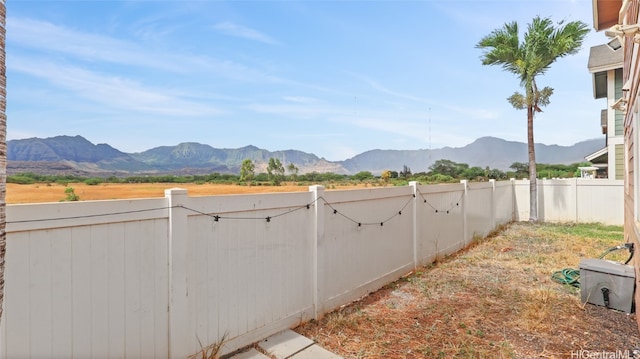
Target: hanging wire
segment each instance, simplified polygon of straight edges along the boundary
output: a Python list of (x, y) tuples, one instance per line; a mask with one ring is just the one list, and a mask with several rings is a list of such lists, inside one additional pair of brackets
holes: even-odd
[(7, 221), (6, 224), (29, 223), (64, 220), (102, 217), (119, 215), (145, 212), (163, 210), (167, 210), (173, 208), (182, 207), (180, 206), (173, 206), (169, 207), (162, 207), (146, 209), (125, 211), (106, 213), (97, 214), (83, 215), (64, 217), (60, 217), (46, 218), (26, 220), (12, 221)]
[(211, 217), (214, 219), (214, 222), (218, 222), (220, 219), (235, 220), (264, 220), (267, 222), (271, 222), (272, 219), (276, 218), (293, 213), (302, 209), (308, 209), (318, 201), (315, 198), (314, 200), (304, 205), (300, 206), (294, 208), (275, 215), (264, 217), (242, 217), (226, 216), (222, 216), (218, 214), (204, 212), (184, 206), (180, 205), (181, 208), (188, 210), (192, 212)]
[[(113, 216), (153, 211), (166, 210), (174, 208), (181, 208), (195, 213), (213, 218), (214, 222), (218, 222), (223, 219), (228, 220), (262, 220), (270, 223), (274, 219), (290, 214), (303, 209), (309, 209), (321, 199), (333, 212), (358, 225), (358, 227), (371, 225), (382, 226), (396, 217), (401, 215), (407, 206), (417, 197), (413, 193), (404, 205), (392, 215), (382, 221), (368, 222), (363, 222), (347, 215), (341, 212), (335, 207), (338, 203), (330, 203), (324, 197), (320, 197), (306, 204), (272, 215), (264, 217), (260, 217), (256, 216), (252, 217), (226, 216), (216, 213), (208, 213), (201, 211), (182, 205), (135, 210), (96, 214), (92, 214), (75, 216), (46, 218), (15, 221), (7, 221), (7, 224), (27, 223), (36, 222), (54, 221), (87, 218)], [(426, 199), (423, 193), (418, 191), (423, 201), (437, 213), (449, 213), (454, 208), (459, 205), (464, 195), (464, 191), (462, 192), (459, 200), (448, 209), (442, 210), (435, 207)]]
[(454, 208), (459, 207), (460, 204), (464, 196), (464, 191), (462, 191), (459, 198), (456, 202), (456, 203), (451, 205), (448, 209), (439, 209), (432, 205), (426, 198), (423, 193), (418, 190), (418, 192), (423, 200), (423, 203), (427, 204), (430, 207), (436, 212), (434, 213), (444, 213), (449, 214)]
[(401, 215), (403, 210), (410, 204), (415, 197), (415, 195), (411, 195), (409, 199), (400, 210), (395, 212), (395, 213), (385, 220), (378, 222), (365, 222), (359, 221), (338, 211), (333, 205), (333, 204), (328, 202), (322, 197), (321, 197), (325, 203), (329, 208), (333, 210), (333, 214), (337, 214), (350, 221), (358, 225), (358, 227), (371, 225), (382, 226), (387, 222), (391, 220), (397, 216)]

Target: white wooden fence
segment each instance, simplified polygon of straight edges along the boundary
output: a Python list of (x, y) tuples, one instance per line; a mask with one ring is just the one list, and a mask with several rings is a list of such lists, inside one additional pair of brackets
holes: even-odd
[[(624, 225), (624, 180), (557, 179), (549, 180), (538, 180), (538, 217), (540, 221), (551, 222), (575, 222), (582, 223), (597, 222), (615, 225)], [(516, 215), (515, 220), (529, 220), (529, 181), (515, 181), (515, 201)]]
[[(485, 236), (498, 225), (528, 217), (528, 183), (516, 181), (469, 183), (424, 186), (413, 183), (409, 186), (327, 192), (319, 185), (301, 193), (191, 197), (182, 189), (167, 190), (165, 198), (16, 205), (7, 207), (7, 240), (5, 310), (0, 326), (0, 358), (160, 358), (182, 358), (227, 335), (226, 352), (233, 351), (281, 330), (324, 314), (396, 279), (417, 267), (460, 249), (479, 236)], [(622, 225), (622, 182), (567, 180), (540, 182), (541, 219), (549, 221), (595, 221)]]

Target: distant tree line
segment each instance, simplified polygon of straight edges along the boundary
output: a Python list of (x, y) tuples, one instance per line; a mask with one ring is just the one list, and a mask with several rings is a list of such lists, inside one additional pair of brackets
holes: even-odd
[[(269, 185), (277, 186), (285, 182), (307, 185), (316, 183), (321, 184), (347, 184), (362, 183), (374, 185), (405, 185), (410, 181), (415, 181), (426, 184), (433, 183), (446, 183), (457, 182), (463, 179), (471, 181), (504, 180), (511, 178), (523, 179), (528, 177), (528, 163), (514, 162), (510, 167), (512, 171), (478, 167), (445, 159), (438, 160), (429, 167), (427, 172), (412, 173), (411, 169), (404, 164), (400, 171), (390, 170), (384, 170), (378, 177), (369, 171), (362, 171), (352, 175), (338, 174), (330, 172), (323, 173), (315, 172), (299, 174), (299, 170), (292, 162), (286, 166), (278, 159), (270, 158), (265, 172), (255, 174), (255, 164), (249, 159), (244, 160), (241, 166), (239, 174), (224, 174), (215, 172), (210, 174), (196, 175), (140, 175), (121, 177), (114, 176), (102, 177), (88, 177), (72, 175), (46, 175), (27, 172), (8, 176), (7, 183), (26, 184), (42, 183), (66, 185), (70, 183), (85, 183), (89, 185), (98, 185), (104, 183), (193, 183), (200, 184), (209, 183), (268, 186)], [(567, 165), (537, 164), (537, 172), (540, 177), (551, 178), (566, 178), (579, 176), (578, 167), (591, 165), (586, 162)]]
[[(445, 182), (449, 180), (456, 180), (465, 179), (473, 181), (484, 181), (489, 179), (504, 180), (511, 178), (521, 179), (529, 177), (529, 167), (528, 163), (520, 162), (514, 162), (509, 167), (512, 171), (504, 171), (487, 167), (483, 168), (476, 166), (470, 168), (468, 164), (462, 163), (458, 163), (445, 159), (434, 162), (429, 168), (429, 172), (423, 175), (428, 179), (438, 182)], [(570, 178), (580, 176), (579, 167), (591, 166), (590, 162), (582, 162), (569, 165), (559, 164), (536, 164), (536, 170), (539, 178)]]

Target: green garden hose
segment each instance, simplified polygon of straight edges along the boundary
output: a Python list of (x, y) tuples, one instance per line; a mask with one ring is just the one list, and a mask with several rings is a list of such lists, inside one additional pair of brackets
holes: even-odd
[(576, 288), (580, 288), (580, 281), (579, 283), (580, 275), (580, 271), (576, 269), (570, 268), (566, 268), (561, 270), (557, 271), (552, 274), (551, 279), (556, 282), (565, 285), (569, 285)]

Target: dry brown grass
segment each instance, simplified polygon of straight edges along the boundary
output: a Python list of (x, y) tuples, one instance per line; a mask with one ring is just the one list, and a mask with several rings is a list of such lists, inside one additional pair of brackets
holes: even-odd
[(328, 315), (321, 321), (308, 323), (295, 330), (315, 340), (322, 346), (347, 358), (564, 358), (579, 350), (604, 351), (627, 350), (640, 346), (635, 316), (581, 303), (578, 290), (550, 281), (551, 272), (567, 267), (577, 267), (582, 257), (596, 257), (606, 249), (622, 243), (622, 228), (593, 225), (565, 226), (518, 223), (509, 226), (492, 238), (483, 240), (468, 250), (424, 268), (354, 303)]
[[(107, 183), (95, 185), (88, 185), (84, 183), (70, 183), (68, 186), (73, 188), (75, 193), (82, 200), (98, 200), (144, 198), (163, 197), (165, 189), (177, 187), (184, 188), (189, 191), (189, 196), (218, 195), (240, 194), (308, 191), (308, 186), (304, 185), (287, 184), (279, 186), (244, 186), (232, 184), (228, 185), (222, 184), (197, 184), (193, 183), (183, 184), (160, 183), (142, 184), (119, 184)], [(25, 185), (9, 183), (7, 187), (6, 201), (10, 204), (27, 203), (56, 202), (66, 199), (65, 186), (61, 184), (31, 184)], [(333, 186), (337, 189), (357, 188), (359, 186)]]

